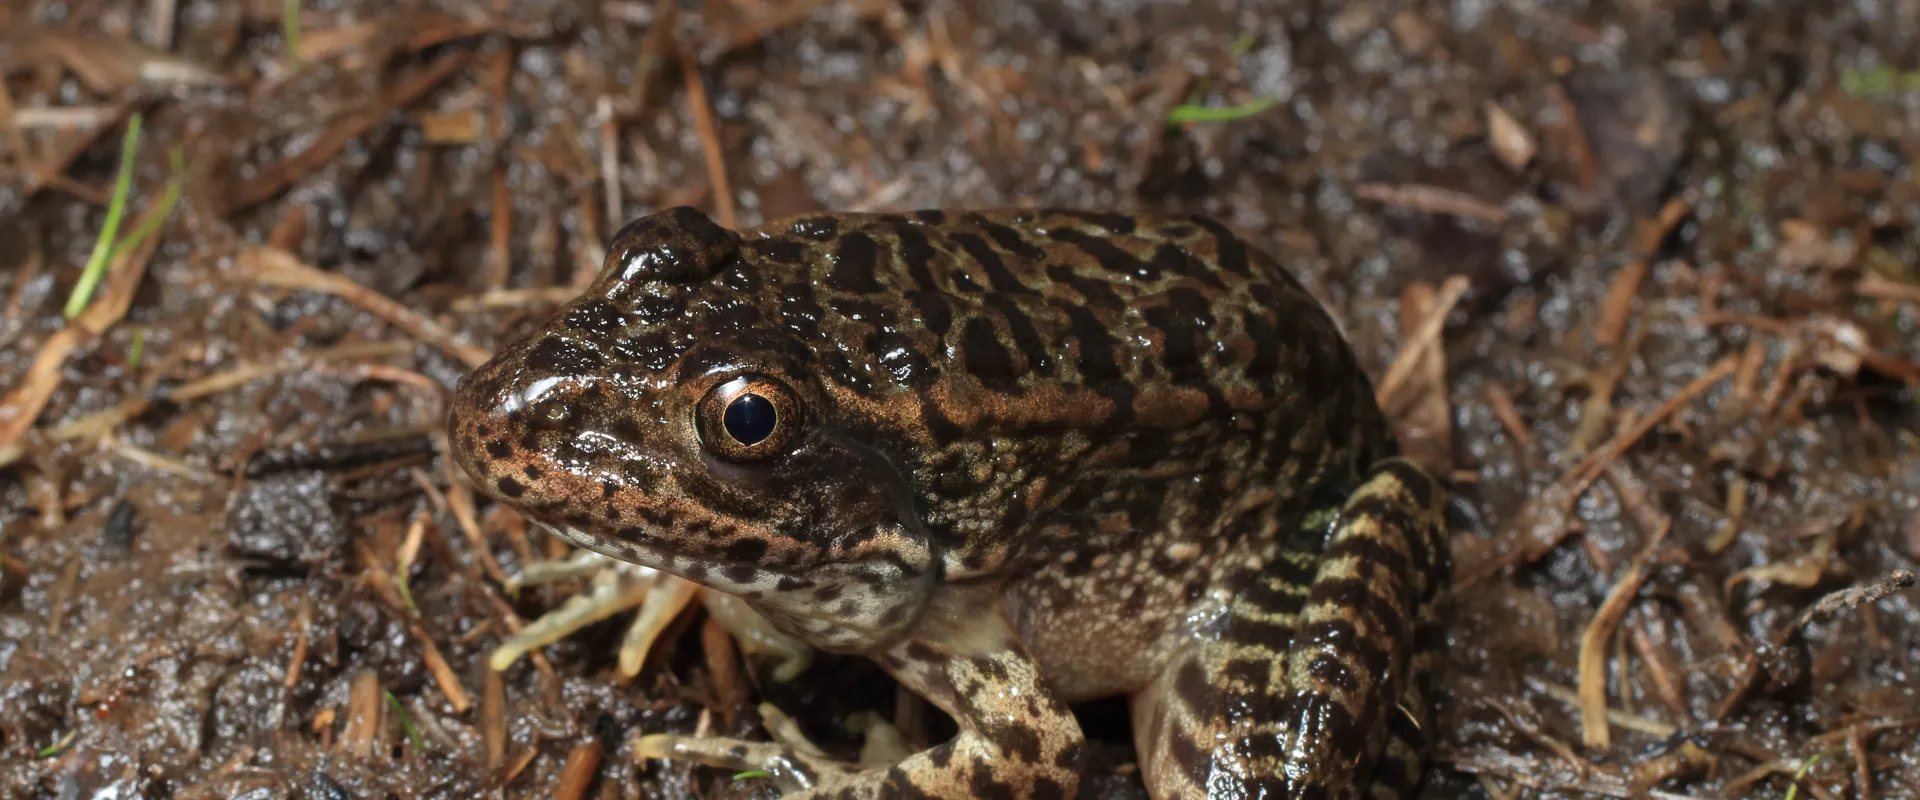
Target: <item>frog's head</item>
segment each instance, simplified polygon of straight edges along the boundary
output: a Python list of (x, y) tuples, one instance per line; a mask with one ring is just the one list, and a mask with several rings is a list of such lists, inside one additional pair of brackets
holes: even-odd
[(780, 288), (742, 253), (741, 238), (691, 208), (675, 208), (633, 221), (618, 233), (598, 281), (536, 333), (507, 347), (459, 383), (448, 420), (453, 456), (482, 491), (580, 547), (665, 571), (744, 598), (823, 647), (853, 649), (880, 643), (912, 622), (922, 608), (938, 562), (898, 472), (866, 442), (839, 431), (818, 380), (811, 350), (779, 323)]

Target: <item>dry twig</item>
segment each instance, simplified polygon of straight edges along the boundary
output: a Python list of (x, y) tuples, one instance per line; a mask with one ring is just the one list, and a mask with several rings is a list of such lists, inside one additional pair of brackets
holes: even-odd
[(596, 740), (589, 738), (576, 744), (567, 754), (558, 783), (552, 794), (553, 800), (582, 800), (596, 772), (602, 755), (602, 749)]
[(713, 122), (711, 106), (701, 78), (700, 70), (693, 56), (682, 48), (679, 55), (688, 94), (688, 102), (702, 146), (708, 176), (716, 206), (717, 221), (722, 227), (731, 229), (737, 226), (737, 220), (733, 195), (728, 180), (722, 146)]
[(1617, 458), (1635, 443), (1685, 405), (1733, 372), (1737, 364), (1737, 357), (1726, 357), (1671, 397), (1652, 413), (1647, 415), (1631, 428), (1609, 441), (1570, 472), (1568, 483), (1572, 491), (1566, 502), (1571, 504), (1612, 460)]
[(1582, 635), (1579, 651), (1579, 687), (1583, 740), (1586, 747), (1603, 750), (1610, 747), (1610, 730), (1608, 720), (1605, 646), (1619, 622), (1625, 615), (1647, 576), (1648, 566), (1671, 527), (1670, 523), (1659, 527), (1598, 609)]
[(321, 292), (337, 296), (398, 327), (459, 359), (470, 368), (478, 367), (491, 357), (489, 352), (465, 342), (436, 322), (415, 312), (401, 304), (342, 275), (323, 271), (308, 265), (287, 251), (268, 246), (254, 246), (243, 249), (236, 262), (247, 279), (259, 285)]
[(1633, 300), (1650, 267), (1652, 258), (1661, 244), (1690, 210), (1690, 206), (1681, 198), (1676, 197), (1669, 200), (1653, 220), (1643, 221), (1634, 248), (1633, 259), (1617, 273), (1601, 308), (1601, 315), (1595, 330), (1595, 341), (1600, 345), (1610, 347), (1618, 343), (1626, 328)]
[(1445, 187), (1420, 184), (1362, 184), (1353, 189), (1356, 197), (1390, 206), (1400, 207), (1428, 213), (1458, 216), (1495, 224), (1504, 223), (1510, 215), (1505, 209), (1467, 193)]
[(1455, 275), (1448, 278), (1443, 284), (1431, 312), (1400, 349), (1376, 392), (1378, 400), (1383, 406), (1391, 406), (1389, 400), (1394, 397), (1419, 364), (1421, 358), (1429, 348), (1436, 345), (1447, 318), (1468, 286), (1467, 277)]

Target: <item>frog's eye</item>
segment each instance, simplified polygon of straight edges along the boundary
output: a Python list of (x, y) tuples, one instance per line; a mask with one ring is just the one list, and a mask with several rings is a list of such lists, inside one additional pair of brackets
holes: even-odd
[(754, 460), (778, 454), (792, 441), (799, 423), (797, 403), (792, 393), (785, 385), (768, 378), (749, 376), (732, 379), (710, 390), (700, 404), (697, 422), (703, 444), (718, 455), (733, 460)]
[(772, 402), (761, 395), (748, 391), (735, 396), (728, 404), (723, 413), (723, 426), (728, 436), (739, 444), (750, 447), (759, 444), (771, 436), (777, 427), (777, 416)]

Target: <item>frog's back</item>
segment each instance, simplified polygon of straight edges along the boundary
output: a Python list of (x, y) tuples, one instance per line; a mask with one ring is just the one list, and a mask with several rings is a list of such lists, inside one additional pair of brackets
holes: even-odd
[(1046, 429), (1177, 428), (1299, 404), (1308, 392), (1353, 409), (1367, 388), (1334, 322), (1302, 286), (1276, 262), (1215, 220), (1201, 216), (1090, 213), (1053, 210), (988, 210), (970, 212), (842, 213), (786, 218), (743, 231), (742, 256), (771, 285), (760, 289), (768, 314), (823, 348), (822, 379), (842, 392), (879, 404), (910, 394), (934, 439)]

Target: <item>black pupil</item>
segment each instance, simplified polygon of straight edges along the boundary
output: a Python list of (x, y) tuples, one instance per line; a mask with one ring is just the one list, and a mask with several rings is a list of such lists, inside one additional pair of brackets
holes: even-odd
[(724, 411), (724, 426), (727, 434), (742, 445), (751, 446), (767, 439), (775, 429), (776, 419), (774, 406), (768, 399), (756, 394), (744, 393), (732, 400)]

